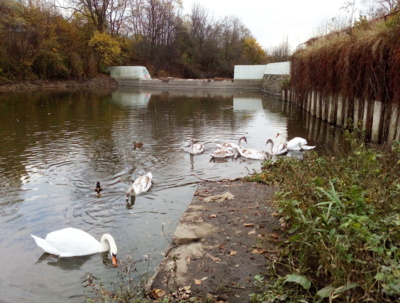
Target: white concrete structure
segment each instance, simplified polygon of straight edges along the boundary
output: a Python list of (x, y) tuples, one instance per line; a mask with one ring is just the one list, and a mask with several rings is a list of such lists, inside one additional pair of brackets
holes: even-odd
[(266, 65), (235, 65), (234, 70), (234, 79), (237, 80), (262, 80), (265, 72)]
[(264, 74), (269, 75), (289, 75), (290, 73), (290, 62), (288, 61), (286, 62), (280, 62), (267, 64), (265, 67)]
[(234, 80), (258, 80), (263, 79), (264, 75), (290, 75), (290, 61), (286, 62), (270, 63), (266, 65), (235, 65), (234, 70)]
[(111, 66), (110, 68), (109, 66), (110, 76), (113, 78), (125, 78), (143, 80), (147, 79), (151, 79), (151, 77), (146, 67), (142, 66)]

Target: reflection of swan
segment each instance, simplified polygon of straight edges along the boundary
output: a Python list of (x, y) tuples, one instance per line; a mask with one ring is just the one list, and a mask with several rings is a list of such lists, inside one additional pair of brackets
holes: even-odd
[(151, 172), (150, 172), (145, 175), (143, 175), (137, 178), (134, 182), (131, 187), (129, 187), (126, 193), (126, 200), (128, 203), (129, 198), (133, 195), (138, 195), (144, 192), (148, 191), (152, 184), (152, 179), (153, 177)]
[(191, 144), (189, 148), (189, 153), (193, 155), (203, 153), (205, 149), (204, 150), (204, 145), (200, 143), (194, 143), (198, 141), (196, 141), (192, 139), (191, 142)]
[(222, 143), (220, 144), (216, 144), (218, 147), (223, 148), (233, 148), (233, 147), (239, 150), (241, 147), (241, 141), (244, 140), (247, 144), (247, 140), (245, 136), (244, 136), (240, 138), (239, 137), (238, 144), (227, 142)]
[(236, 158), (240, 155), (238, 149), (234, 147), (232, 148), (220, 148), (216, 150), (211, 153), (210, 154), (212, 158), (223, 158), (232, 157)]
[(288, 151), (287, 145), (282, 143), (275, 145), (273, 140), (272, 139), (268, 139), (266, 143), (266, 145), (271, 144), (271, 150), (270, 154), (273, 155), (279, 155), (286, 154)]
[[(73, 257), (75, 258), (59, 258), (47, 253), (43, 253), (41, 257), (38, 259), (37, 263), (47, 262), (48, 265), (58, 267), (63, 270), (68, 271), (77, 270), (81, 270), (84, 263), (91, 259), (92, 255)], [(106, 254), (105, 258), (107, 259), (107, 253), (103, 253)]]
[[(289, 150), (297, 151), (304, 150), (310, 150), (316, 147), (317, 146), (311, 146), (307, 145), (308, 143), (306, 139), (300, 137), (296, 137), (290, 140), (291, 141), (286, 142), (287, 148)], [(280, 133), (277, 133), (276, 137), (277, 139), (280, 135), (281, 137)], [(283, 141), (282, 143), (284, 143)]]
[(116, 257), (117, 253), (117, 247), (112, 236), (108, 234), (104, 234), (101, 238), (101, 242), (97, 241), (93, 236), (81, 230), (73, 228), (66, 228), (61, 230), (55, 231), (48, 234), (44, 240), (36, 236), (32, 235), (37, 245), (42, 248), (45, 252), (62, 257), (69, 257), (89, 255), (91, 254), (110, 251), (113, 266), (117, 266), (117, 261)]

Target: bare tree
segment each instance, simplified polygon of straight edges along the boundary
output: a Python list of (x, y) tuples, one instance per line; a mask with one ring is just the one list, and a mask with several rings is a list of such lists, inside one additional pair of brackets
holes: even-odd
[(288, 41), (288, 37), (286, 36), (279, 45), (273, 48), (270, 53), (272, 61), (275, 62), (277, 62), (288, 61), (290, 57), (290, 50)]
[(164, 64), (168, 64), (175, 55), (176, 50), (173, 46), (176, 42), (182, 21), (179, 14), (181, 7), (181, 0), (130, 0), (129, 5), (130, 14), (128, 27), (132, 30), (132, 37), (135, 42), (136, 50), (140, 56), (148, 59), (153, 64), (156, 71), (160, 69)]
[(374, 18), (387, 14), (396, 10), (400, 9), (400, 0), (362, 0), (363, 7), (365, 8), (365, 14), (370, 17)]

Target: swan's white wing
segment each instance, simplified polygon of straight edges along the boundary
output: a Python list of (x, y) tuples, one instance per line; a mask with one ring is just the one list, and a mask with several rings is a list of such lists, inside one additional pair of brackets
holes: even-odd
[(228, 142), (225, 142), (220, 144), (216, 143), (216, 145), (217, 147), (226, 149), (227, 148), (234, 148), (238, 149), (241, 147), (237, 144)]
[(59, 255), (60, 255), (60, 251), (58, 250), (53, 246), (45, 240), (34, 235), (31, 235), (35, 241), (37, 245), (41, 248), (46, 252), (50, 254)]
[(286, 144), (281, 143), (276, 145), (275, 145), (272, 152), (273, 152), (274, 155), (281, 155), (287, 153), (288, 149)]
[(71, 228), (64, 229), (52, 232), (47, 235), (45, 241), (59, 251), (59, 255), (62, 257), (80, 256), (92, 254), (100, 252), (100, 242), (95, 239), (94, 237), (87, 233), (78, 229)]
[(233, 151), (231, 149), (221, 148), (216, 150), (211, 153), (210, 152), (211, 157), (217, 158), (221, 158), (230, 157), (234, 155)]
[(135, 181), (133, 185), (133, 188), (136, 194), (141, 194), (139, 193), (145, 192), (151, 187), (152, 183), (151, 184), (152, 174), (150, 173), (143, 176), (138, 177)]
[(264, 159), (265, 157), (262, 153), (254, 149), (239, 149), (239, 152), (241, 156), (249, 159), (260, 160)]
[(310, 150), (315, 148), (316, 146), (301, 145), (301, 149), (306, 150)]
[(306, 139), (300, 137), (296, 137), (287, 142), (287, 146), (288, 150), (293, 150), (297, 151), (302, 150), (302, 149), (307, 150), (307, 148), (303, 148), (303, 146), (307, 146), (308, 143)]

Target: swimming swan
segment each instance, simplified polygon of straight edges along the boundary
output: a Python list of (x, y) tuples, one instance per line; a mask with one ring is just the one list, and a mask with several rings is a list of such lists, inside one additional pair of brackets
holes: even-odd
[(275, 145), (273, 140), (272, 139), (268, 139), (266, 142), (266, 145), (271, 144), (271, 149), (270, 154), (273, 155), (282, 155), (287, 153), (288, 151), (287, 145), (283, 143), (278, 143), (280, 144)]
[[(284, 144), (286, 143), (287, 147), (288, 150), (297, 151), (306, 150), (310, 150), (316, 147), (317, 146), (309, 146), (307, 140), (304, 138), (300, 137), (296, 137), (287, 142), (280, 142)], [(279, 134), (281, 133), (277, 133), (276, 138), (277, 138), (282, 135)]]
[(152, 180), (153, 176), (151, 172), (150, 172), (145, 175), (139, 176), (134, 182), (131, 187), (130, 186), (126, 192), (126, 201), (128, 201), (131, 195), (135, 195), (136, 196), (142, 193), (147, 192), (152, 185)]
[(247, 144), (247, 140), (245, 136), (244, 136), (240, 138), (239, 137), (238, 144), (228, 142), (224, 142), (216, 145), (221, 148), (235, 148), (239, 150), (241, 147), (242, 149), (241, 142), (243, 139)]
[(67, 228), (55, 231), (48, 234), (45, 239), (40, 238), (34, 235), (31, 235), (35, 241), (37, 245), (43, 249), (47, 253), (63, 257), (69, 257), (89, 255), (97, 253), (110, 251), (113, 266), (117, 267), (117, 247), (113, 237), (109, 234), (104, 234), (101, 238), (101, 242), (97, 241), (93, 236), (81, 230), (74, 228)]
[(237, 148), (233, 147), (234, 148), (220, 148), (212, 152), (210, 155), (213, 158), (223, 158), (232, 157), (237, 158), (240, 154)]
[(198, 141), (192, 139), (191, 142), (191, 144), (189, 148), (189, 153), (193, 155), (203, 153), (205, 149), (203, 144), (199, 143), (194, 143)]
[(257, 160), (261, 160), (266, 159), (266, 156), (261, 152), (252, 148), (243, 148), (239, 149), (240, 156), (250, 159)]

